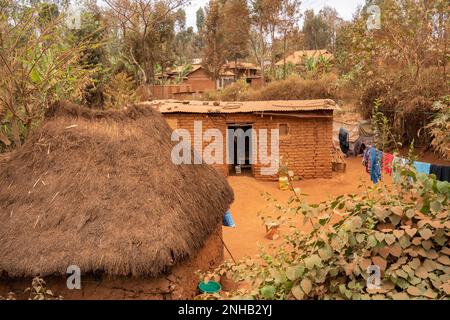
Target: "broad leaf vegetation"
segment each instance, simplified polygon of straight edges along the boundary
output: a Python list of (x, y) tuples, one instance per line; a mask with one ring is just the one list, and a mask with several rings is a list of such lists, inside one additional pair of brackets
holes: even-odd
[[(356, 300), (385, 299), (447, 299), (450, 295), (450, 250), (448, 245), (450, 233), (449, 200), (450, 183), (437, 181), (433, 175), (418, 174), (411, 166), (397, 168), (401, 177), (400, 183), (391, 187), (384, 185), (368, 187), (361, 186), (361, 193), (343, 195), (319, 204), (309, 205), (302, 200), (300, 190), (294, 189), (294, 195), (289, 203), (284, 206), (269, 198), (272, 208), (277, 208), (277, 214), (270, 216), (291, 226), (281, 245), (261, 251), (259, 259), (246, 258), (235, 264), (228, 262), (207, 276), (219, 279), (228, 278), (242, 284), (241, 288), (224, 293), (220, 298), (279, 299), (352, 299)], [(370, 286), (376, 284), (368, 266), (377, 266), (381, 272), (379, 287)], [(311, 231), (306, 233), (300, 231), (295, 226), (298, 219), (312, 225)], [(200, 296), (200, 298), (213, 298), (210, 296)]]

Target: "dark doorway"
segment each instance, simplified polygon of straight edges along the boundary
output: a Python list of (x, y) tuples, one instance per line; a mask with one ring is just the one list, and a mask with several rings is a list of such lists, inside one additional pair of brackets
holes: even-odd
[(252, 175), (252, 128), (252, 124), (229, 124), (227, 128), (228, 130), (228, 144), (229, 166), (229, 175)]

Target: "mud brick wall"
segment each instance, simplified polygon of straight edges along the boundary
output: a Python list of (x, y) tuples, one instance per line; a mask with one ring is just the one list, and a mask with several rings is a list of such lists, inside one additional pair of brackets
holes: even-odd
[[(231, 124), (252, 124), (258, 136), (259, 129), (268, 129), (268, 146), (270, 155), (270, 129), (278, 129), (280, 124), (287, 124), (290, 132), (285, 136), (280, 136), (280, 155), (288, 164), (289, 169), (294, 171), (295, 175), (303, 179), (332, 178), (332, 159), (331, 155), (332, 143), (332, 111), (320, 111), (313, 113), (299, 112), (303, 117), (297, 118), (290, 116), (276, 116), (245, 113), (212, 114), (186, 113), (165, 113), (165, 117), (172, 129), (186, 129), (190, 132), (193, 146), (195, 144), (194, 137), (194, 121), (202, 121), (203, 134), (207, 129), (217, 129), (221, 131), (224, 139), (223, 164), (216, 164), (212, 165), (226, 177), (229, 173), (230, 165), (226, 164), (226, 134), (227, 126)], [(265, 180), (272, 180), (277, 179), (278, 175), (267, 176), (261, 174), (261, 168), (269, 165), (262, 165), (258, 159), (257, 163), (252, 166), (253, 175), (258, 179)], [(203, 150), (211, 142), (198, 142), (203, 144)]]
[[(67, 289), (65, 277), (57, 276), (50, 276), (44, 277), (48, 287), (55, 296), (62, 296), (65, 300), (118, 299), (137, 299), (168, 300), (191, 299), (199, 293), (198, 288), (199, 278), (195, 271), (211, 271), (220, 265), (223, 261), (222, 227), (221, 223), (206, 241), (201, 249), (194, 255), (174, 266), (166, 273), (153, 278), (146, 277), (110, 277), (106, 275), (95, 277), (91, 274), (81, 274), (81, 290), (71, 290)], [(29, 298), (29, 294), (23, 290), (31, 286), (32, 278), (14, 278), (0, 277), (0, 296), (6, 297), (12, 291), (16, 299), (25, 300)]]

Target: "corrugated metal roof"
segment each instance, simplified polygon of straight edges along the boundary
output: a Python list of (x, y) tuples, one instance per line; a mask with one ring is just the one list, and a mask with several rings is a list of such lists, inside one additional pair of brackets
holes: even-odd
[(268, 111), (283, 112), (331, 110), (339, 109), (335, 102), (329, 99), (321, 99), (319, 100), (301, 100), (279, 101), (256, 101), (234, 102), (220, 102), (219, 106), (213, 105), (213, 102), (193, 101), (186, 102), (171, 100), (162, 100), (142, 103), (151, 106), (163, 113), (247, 113)]
[(313, 58), (317, 59), (321, 56), (328, 60), (329, 59), (333, 59), (333, 55), (326, 50), (324, 49), (320, 49), (322, 50), (304, 50), (296, 51), (290, 55), (286, 56), (285, 60), (283, 59), (277, 62), (275, 65), (280, 66), (284, 65), (285, 61), (287, 63), (291, 63), (296, 65), (301, 64), (303, 63), (305, 58)]

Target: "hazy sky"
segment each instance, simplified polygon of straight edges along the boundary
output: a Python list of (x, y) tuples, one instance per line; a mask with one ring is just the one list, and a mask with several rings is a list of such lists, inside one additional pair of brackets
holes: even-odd
[[(303, 12), (306, 9), (313, 9), (317, 11), (327, 5), (333, 7), (337, 10), (341, 17), (347, 20), (351, 19), (354, 12), (358, 5), (363, 5), (365, 2), (365, 0), (303, 0), (301, 6)], [(189, 26), (195, 26), (196, 16), (195, 14), (199, 7), (204, 7), (208, 2), (208, 0), (191, 0), (191, 4), (186, 8), (187, 24)]]

